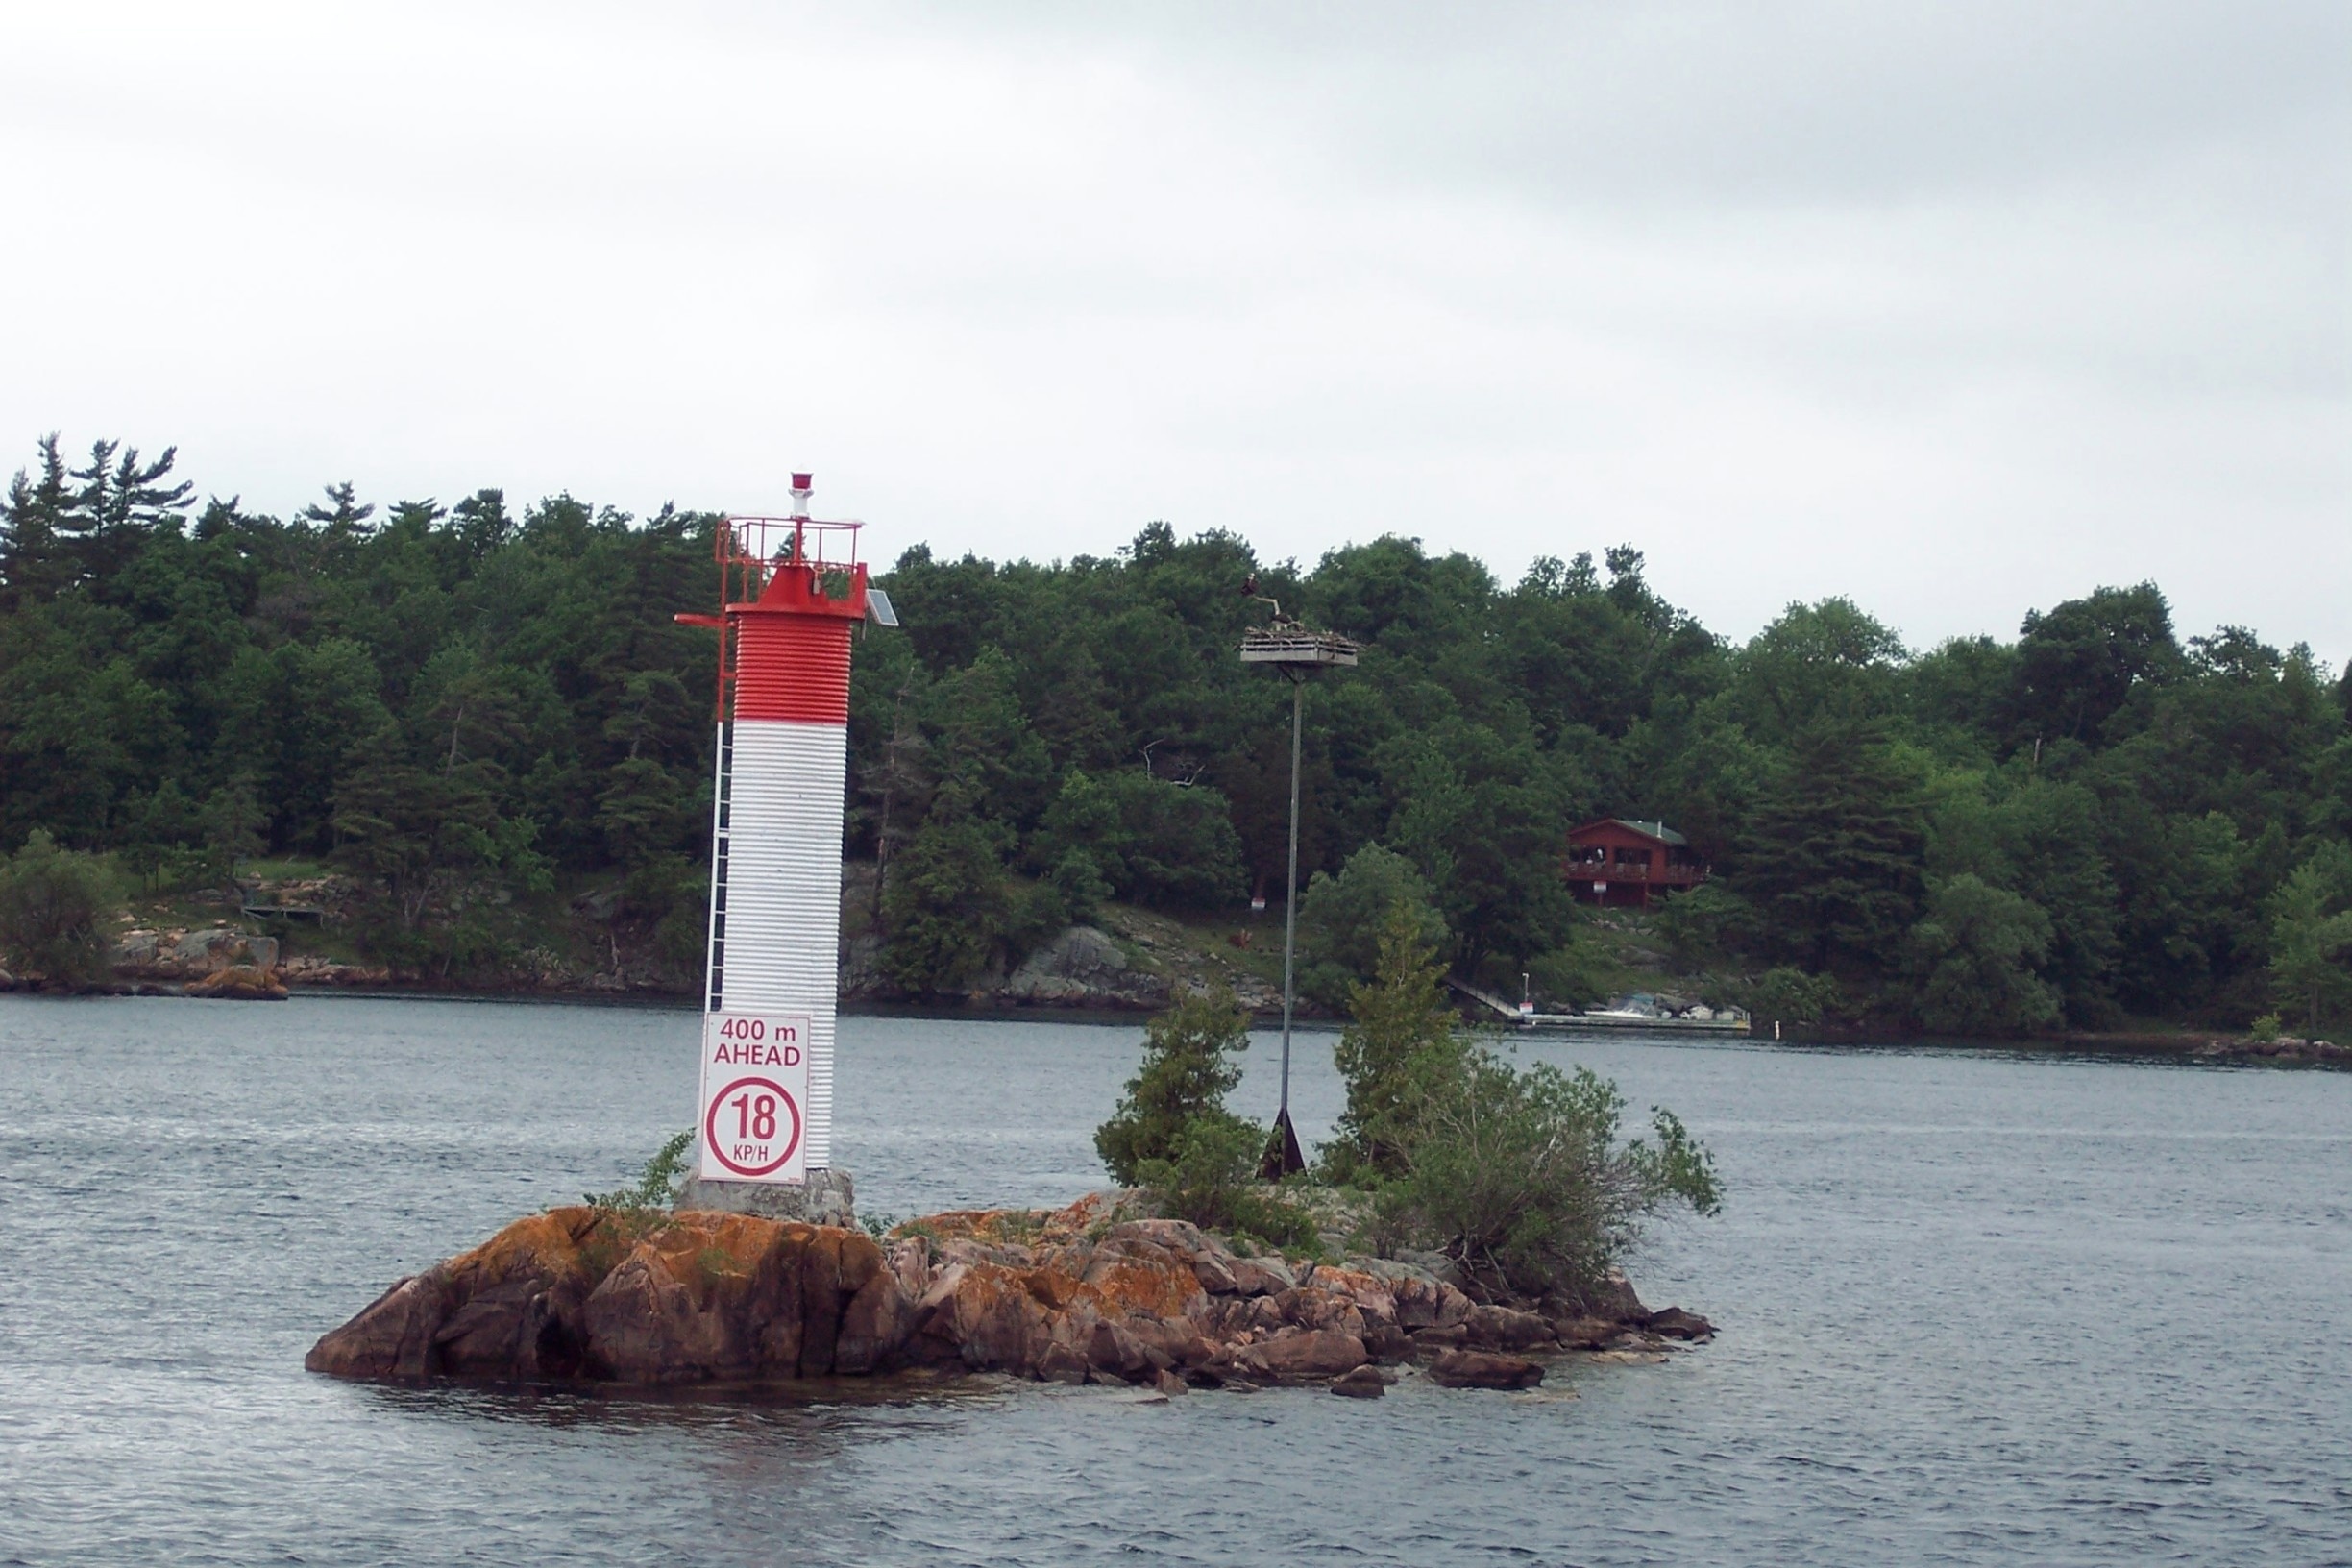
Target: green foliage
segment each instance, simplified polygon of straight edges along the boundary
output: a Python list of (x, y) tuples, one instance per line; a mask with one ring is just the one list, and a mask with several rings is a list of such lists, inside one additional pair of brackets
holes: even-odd
[[(1126, 770), (1096, 776), (1073, 768), (1046, 813), (1037, 840), (1038, 859), (1054, 870), (1056, 885), (1066, 883), (1085, 894), (1098, 883), (1107, 894), (1159, 907), (1213, 907), (1238, 899), (1241, 892), (1240, 848), (1225, 797), (1213, 789), (1159, 779), (1140, 770)], [(1078, 857), (1069, 872), (1062, 868)]]
[(1752, 1017), (1762, 1022), (1778, 1021), (1801, 1023), (1817, 1023), (1840, 1011), (1844, 1001), (1842, 989), (1832, 975), (1809, 973), (1798, 968), (1783, 966), (1769, 969), (1751, 987), (1746, 1003)]
[(690, 1128), (674, 1135), (640, 1167), (636, 1183), (602, 1194), (583, 1194), (583, 1202), (592, 1208), (624, 1213), (649, 1211), (669, 1207), (686, 1177), (685, 1156), (696, 1135)]
[(2307, 1034), (2316, 1034), (2323, 1017), (2331, 1017), (2352, 1002), (2352, 846), (2336, 841), (2326, 844), (2291, 873), (2272, 898), (2269, 972), (2273, 993), (2281, 1007), (2301, 1012)]
[(994, 824), (976, 817), (927, 821), (894, 867), (884, 903), (885, 919), (892, 935), (883, 954), (884, 971), (904, 990), (920, 993), (950, 992), (971, 983), (1002, 958), (1015, 932), (1019, 913), (1015, 887), (1002, 863), (1005, 832)]
[[(1313, 901), (1373, 845), (1409, 866), (1464, 974), (1539, 972), (1558, 997), (1589, 989), (1558, 859), (1569, 825), (1605, 813), (1671, 821), (1715, 870), (1711, 883), (1657, 911), (1658, 931), (1686, 964), (1746, 972), (1781, 964), (1836, 976), (1873, 1022), (1930, 1011), (1915, 932), (1937, 889), (1965, 874), (2043, 912), (2047, 948), (2025, 963), (2077, 1027), (2142, 1014), (2232, 1025), (2273, 1004), (2298, 1018), (2332, 1008), (2328, 961), (2271, 902), (2293, 869), (2352, 834), (2352, 742), (2344, 676), (2238, 626), (2183, 638), (2154, 586), (2099, 587), (2029, 615), (2016, 639), (1960, 638), (1921, 655), (1850, 600), (1795, 605), (1744, 645), (1723, 641), (1659, 597), (1630, 546), (1537, 561), (1512, 585), (1470, 558), (1391, 535), (1339, 546), (1305, 567), (1261, 562), (1243, 539), (1149, 525), (1115, 553), (1044, 565), (906, 553), (883, 576), (907, 629), (861, 637), (852, 674), (846, 855), (876, 864), (863, 923), (885, 943), (884, 969), (908, 992), (953, 993), (1109, 898), (1212, 911), (1282, 887), (1287, 846), (1289, 688), (1233, 656), (1256, 607), (1235, 591), (1251, 573), (1290, 610), (1367, 643), (1361, 666), (1308, 687), (1300, 865)], [(355, 935), (381, 962), (454, 977), (509, 961), (506, 909), (545, 889), (625, 886), (607, 931), (689, 975), (700, 961), (714, 669), (710, 637), (670, 618), (710, 604), (712, 517), (667, 510), (640, 520), (560, 494), (524, 509), (497, 492), (367, 504), (345, 483), (284, 519), (196, 498), (174, 462), (103, 441), (76, 459), (48, 437), (0, 500), (0, 845), (34, 831), (108, 855), (152, 894), (224, 886), (241, 857), (323, 859), (355, 886)], [(1335, 1006), (1367, 970), (1370, 922), (1356, 910), (1311, 935), (1308, 992)]]
[(1917, 1005), (1923, 1026), (1937, 1033), (1990, 1037), (2013, 1036), (2050, 1027), (2060, 1019), (2058, 992), (2036, 971), (2051, 947), (2050, 919), (2030, 900), (1990, 886), (1970, 872), (1959, 874), (1933, 891), (1926, 917), (1914, 928), (1912, 938), (1922, 977)]
[(120, 902), (111, 871), (100, 857), (62, 848), (44, 830), (35, 829), (16, 852), (0, 863), (0, 950), (12, 968), (61, 987), (78, 988), (101, 982), (108, 976), (111, 931)]
[(2276, 1012), (2261, 1014), (2253, 1019), (2249, 1028), (2250, 1037), (2258, 1042), (2270, 1043), (2277, 1041), (2282, 1036), (2283, 1029), (2282, 1020)]
[(1427, 883), (1408, 858), (1371, 843), (1350, 856), (1337, 876), (1315, 872), (1301, 897), (1298, 921), (1300, 957), (1297, 987), (1300, 994), (1335, 1011), (1346, 1005), (1353, 987), (1375, 978), (1383, 931), (1400, 908), (1415, 929), (1416, 942), (1435, 954), (1445, 952), (1451, 938)]
[(1539, 995), (1556, 1006), (1582, 1008), (1606, 1000), (1609, 992), (1607, 957), (1588, 935), (1581, 933), (1564, 945), (1530, 960), (1526, 973)]
[(1335, 1060), (1347, 1089), (1347, 1102), (1332, 1141), (1320, 1151), (1324, 1173), (1335, 1182), (1370, 1182), (1396, 1174), (1404, 1167), (1405, 1150), (1413, 1137), (1418, 1100), (1414, 1075), (1420, 1058), (1451, 1040), (1456, 1020), (1443, 1000), (1440, 965), (1425, 940), (1423, 923), (1408, 904), (1393, 903), (1381, 929), (1373, 980), (1351, 988), (1351, 1020), (1335, 1047)]
[(1134, 1175), (1160, 1214), (1294, 1252), (1313, 1245), (1317, 1238), (1311, 1215), (1256, 1179), (1256, 1166), (1266, 1137), (1263, 1129), (1223, 1114), (1202, 1114), (1183, 1121), (1169, 1139), (1165, 1156), (1140, 1159)]
[(1722, 883), (1710, 882), (1666, 896), (1652, 917), (1654, 927), (1682, 963), (1694, 967), (1719, 963), (1738, 952), (1754, 949), (1763, 935), (1753, 908), (1739, 893)]
[(1137, 1185), (1147, 1162), (1176, 1160), (1179, 1138), (1188, 1130), (1203, 1138), (1207, 1128), (1237, 1129), (1248, 1136), (1253, 1161), (1264, 1137), (1224, 1110), (1224, 1097), (1240, 1080), (1241, 1068), (1231, 1057), (1247, 1048), (1249, 1017), (1229, 990), (1219, 989), (1188, 993), (1147, 1024), (1144, 1057), (1111, 1118), (1096, 1129), (1095, 1146), (1108, 1170), (1122, 1185)]
[(1597, 1297), (1610, 1268), (1639, 1240), (1646, 1220), (1673, 1203), (1704, 1214), (1719, 1213), (1721, 1194), (1709, 1155), (1670, 1113), (1654, 1109), (1650, 1137), (1628, 1143), (1618, 1139), (1625, 1102), (1614, 1087), (1581, 1066), (1569, 1073), (1541, 1063), (1523, 1071), (1482, 1045), (1458, 1038), (1421, 1053), (1412, 1072), (1413, 1133), (1403, 1152), (1402, 1170), (1380, 1193), (1383, 1224), (1434, 1242), (1476, 1279), (1524, 1298), (1558, 1294), (1574, 1300)]
[(1792, 734), (1789, 751), (1753, 817), (1742, 864), (1744, 888), (1759, 902), (1778, 948), (1820, 971), (1842, 960), (1874, 967), (1899, 957), (1901, 939), (1916, 917), (1924, 829), (1918, 775), (1874, 722), (1845, 722), (1834, 719), (1801, 721)]

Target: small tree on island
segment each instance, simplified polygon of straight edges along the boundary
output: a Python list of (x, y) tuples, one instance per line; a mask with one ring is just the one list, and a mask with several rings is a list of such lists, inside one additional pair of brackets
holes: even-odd
[(1115, 1180), (1126, 1186), (1140, 1186), (1162, 1214), (1281, 1246), (1312, 1247), (1316, 1238), (1306, 1213), (1261, 1188), (1252, 1179), (1259, 1155), (1266, 1140), (1266, 1131), (1226, 1110), (1223, 1096), (1238, 1084), (1242, 1070), (1232, 1058), (1248, 1046), (1249, 1015), (1227, 987), (1186, 994), (1148, 1024), (1144, 1057), (1112, 1117), (1096, 1130), (1096, 1149)]
[(1352, 1018), (1335, 1048), (1335, 1061), (1347, 1087), (1347, 1104), (1336, 1127), (1337, 1137), (1321, 1150), (1321, 1170), (1328, 1180), (1343, 1183), (1375, 1181), (1402, 1174), (1416, 1106), (1415, 1062), (1451, 1041), (1457, 1024), (1442, 996), (1442, 969), (1420, 913), (1401, 898), (1389, 905), (1377, 940), (1373, 981), (1349, 987)]
[(1654, 1107), (1650, 1138), (1620, 1141), (1625, 1102), (1613, 1085), (1581, 1066), (1569, 1072), (1542, 1063), (1522, 1070), (1457, 1024), (1441, 999), (1439, 965), (1407, 911), (1398, 910), (1381, 935), (1378, 979), (1354, 989), (1354, 1016), (1335, 1053), (1350, 1094), (1336, 1139), (1322, 1151), (1325, 1174), (1374, 1188), (1381, 1232), (1445, 1252), (1485, 1295), (1596, 1300), (1613, 1265), (1640, 1239), (1646, 1220), (1677, 1202), (1705, 1215), (1719, 1212), (1720, 1194), (1710, 1158), (1671, 1113)]
[(1169, 1010), (1153, 1017), (1147, 1025), (1144, 1057), (1111, 1119), (1097, 1127), (1095, 1148), (1115, 1179), (1126, 1187), (1138, 1184), (1143, 1163), (1173, 1158), (1181, 1136), (1196, 1123), (1248, 1131), (1249, 1125), (1226, 1110), (1223, 1097), (1240, 1081), (1241, 1067), (1230, 1059), (1247, 1048), (1249, 1017), (1229, 989), (1221, 986), (1182, 995)]

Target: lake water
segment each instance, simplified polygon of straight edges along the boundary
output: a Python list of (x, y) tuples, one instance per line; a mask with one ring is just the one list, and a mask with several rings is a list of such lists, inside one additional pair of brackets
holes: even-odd
[[(1976, 1053), (1785, 1049), (1721, 1042), (1540, 1042), (1522, 1054), (1586, 1064), (1618, 1080), (1634, 1106), (1670, 1105), (1714, 1148), (1728, 1194), (1722, 1218), (1666, 1226), (1633, 1272), (1647, 1301), (1703, 1311), (1722, 1336), (1662, 1367), (1564, 1367), (1534, 1396), (1443, 1391), (1412, 1379), (1376, 1404), (1297, 1389), (1139, 1405), (1111, 1392), (991, 1384), (919, 1397), (812, 1405), (357, 1386), (304, 1374), (304, 1351), (387, 1285), (536, 1208), (612, 1185), (692, 1115), (695, 1018), (680, 1012), (321, 997), (272, 1006), (0, 996), (0, 1563), (2352, 1563), (2352, 1075)], [(1139, 1027), (845, 1018), (837, 1146), (868, 1212), (1064, 1201), (1099, 1184), (1090, 1140), (1139, 1050)], [(1339, 1103), (1325, 1035), (1303, 1036), (1294, 1094), (1303, 1135), (1324, 1130)], [(1270, 1114), (1275, 1050), (1262, 1035), (1238, 1107)]]

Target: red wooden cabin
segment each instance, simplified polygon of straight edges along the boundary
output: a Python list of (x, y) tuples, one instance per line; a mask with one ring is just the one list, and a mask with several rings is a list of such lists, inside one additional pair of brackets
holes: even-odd
[(1648, 907), (1656, 894), (1688, 889), (1708, 877), (1708, 866), (1695, 855), (1684, 836), (1660, 822), (1609, 818), (1594, 820), (1573, 828), (1562, 870), (1573, 894), (1580, 901), (1605, 905)]

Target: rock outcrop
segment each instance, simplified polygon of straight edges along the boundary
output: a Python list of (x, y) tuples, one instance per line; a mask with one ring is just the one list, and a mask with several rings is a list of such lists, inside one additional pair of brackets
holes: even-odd
[(125, 932), (116, 942), (110, 960), (117, 974), (129, 978), (172, 981), (195, 981), (235, 966), (266, 971), (277, 969), (281, 957), (279, 940), (226, 928), (199, 929), (137, 929)]
[(276, 970), (252, 965), (233, 965), (187, 983), (184, 990), (187, 996), (241, 1000), (284, 1000), (289, 991)]
[(1117, 942), (1106, 932), (1089, 925), (1072, 925), (1032, 954), (1007, 979), (1001, 991), (1006, 1000), (1031, 1004), (1153, 1007), (1164, 1006), (1171, 992), (1168, 979), (1134, 967)]
[(652, 1384), (850, 1377), (922, 1367), (1064, 1382), (1147, 1384), (1159, 1390), (1315, 1382), (1372, 1398), (1388, 1383), (1380, 1365), (1423, 1359), (1445, 1386), (1529, 1388), (1544, 1375), (1535, 1355), (1585, 1348), (1601, 1359), (1652, 1359), (1674, 1337), (1699, 1341), (1712, 1330), (1679, 1310), (1610, 1319), (1555, 1303), (1542, 1310), (1478, 1301), (1426, 1270), (1386, 1259), (1338, 1264), (1237, 1254), (1221, 1239), (1181, 1220), (1124, 1218), (1115, 1199), (1099, 1194), (1060, 1212), (962, 1211), (913, 1222), (886, 1243), (852, 1229), (700, 1208), (673, 1212), (560, 1208), (518, 1221), (480, 1246), (401, 1282), (313, 1348), (305, 1363), (312, 1370), (348, 1377), (580, 1378)]

